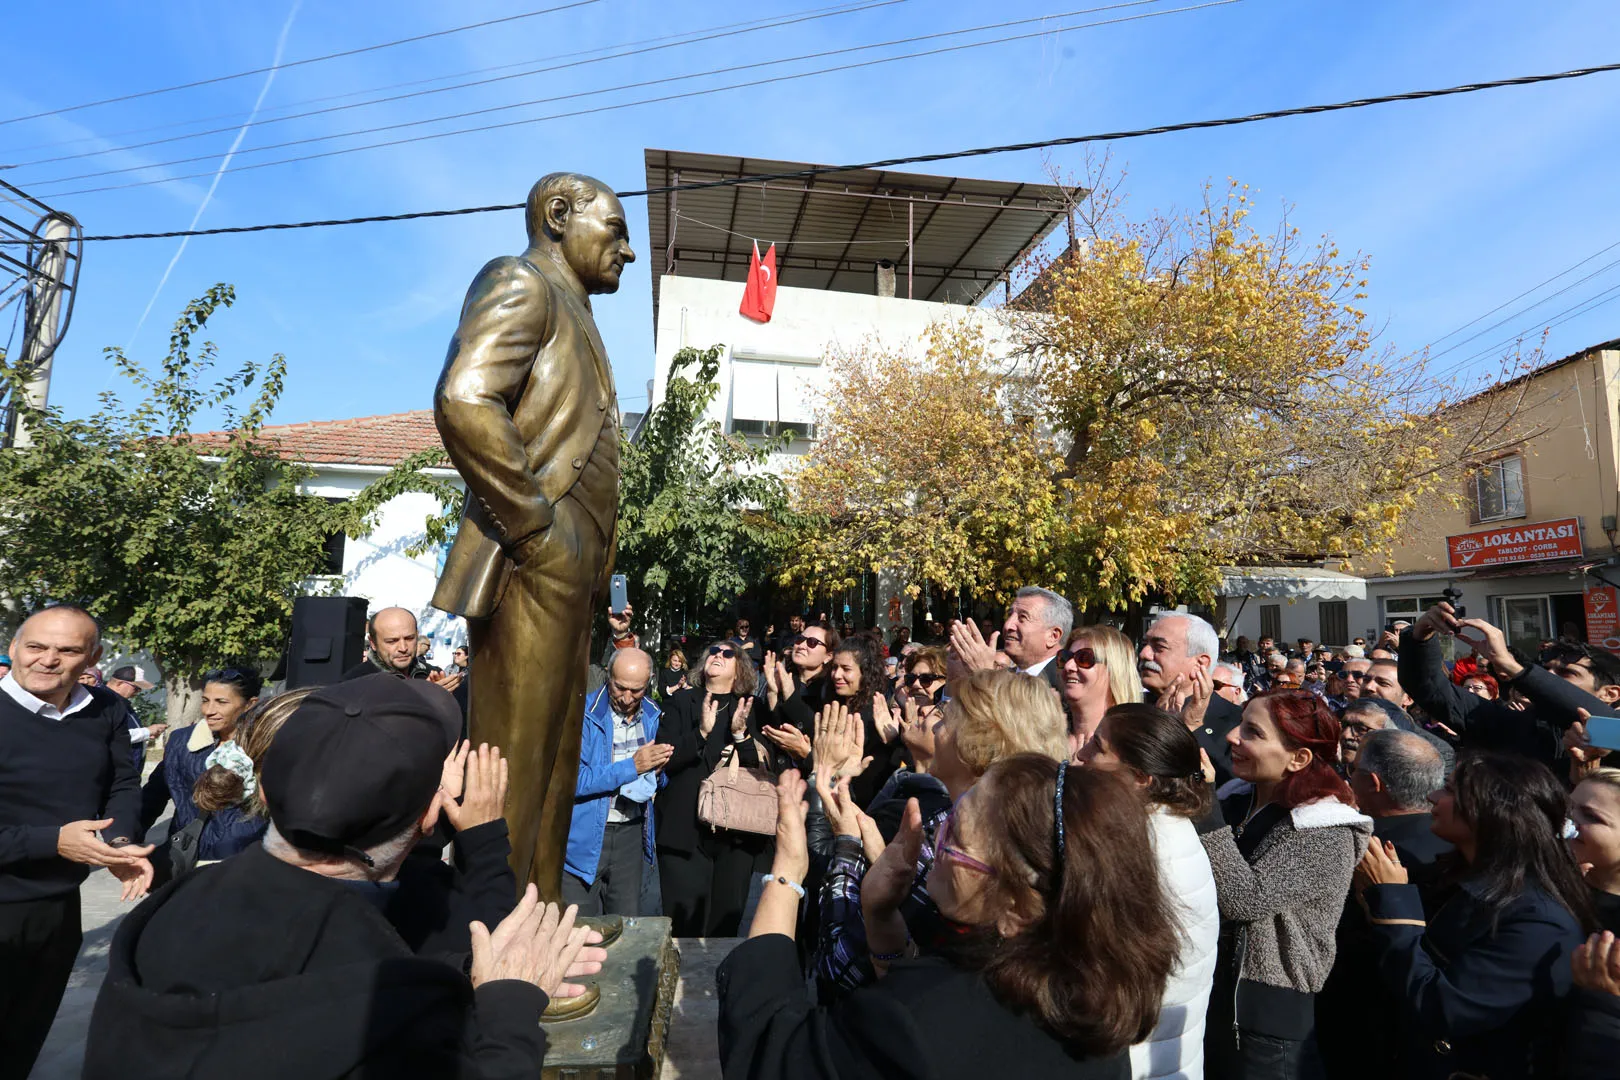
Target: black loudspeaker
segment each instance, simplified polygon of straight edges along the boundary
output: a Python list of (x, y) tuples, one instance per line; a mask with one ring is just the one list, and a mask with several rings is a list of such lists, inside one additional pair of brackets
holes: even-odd
[(298, 597), (294, 602), (286, 684), (288, 689), (335, 683), (348, 670), (362, 662), (365, 654), (368, 600), (358, 597)]

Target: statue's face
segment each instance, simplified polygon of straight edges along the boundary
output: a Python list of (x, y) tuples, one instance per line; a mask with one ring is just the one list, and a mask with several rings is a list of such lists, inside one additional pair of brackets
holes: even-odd
[(613, 293), (618, 289), (623, 267), (636, 259), (628, 241), (628, 228), (623, 207), (616, 196), (604, 191), (580, 212), (567, 214), (560, 246), (568, 264), (589, 293)]

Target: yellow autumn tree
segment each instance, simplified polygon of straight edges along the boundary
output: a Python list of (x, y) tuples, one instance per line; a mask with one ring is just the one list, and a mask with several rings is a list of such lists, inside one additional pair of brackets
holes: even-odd
[(1126, 222), (1107, 184), (1086, 183), (1093, 196), (1079, 214), (1084, 241), (1045, 267), (1005, 319), (1010, 350), (963, 326), (936, 325), (922, 359), (874, 346), (835, 358), (833, 388), (817, 414), (823, 435), (792, 484), (797, 505), (823, 523), (800, 543), (783, 581), (837, 589), (869, 570), (896, 570), (914, 594), (927, 583), (1005, 597), (1014, 586), (1034, 582), (1051, 585), (1088, 607), (1119, 608), (1147, 598), (1210, 599), (1223, 566), (1333, 561), (1349, 569), (1386, 550), (1413, 509), (1455, 494), (1454, 476), (1493, 447), (1512, 441), (1510, 408), (1456, 433), (1434, 417), (1455, 394), (1427, 377), (1421, 357), (1401, 357), (1375, 344), (1364, 311), (1366, 259), (1343, 257), (1329, 241), (1308, 245), (1286, 221), (1263, 232), (1253, 227), (1247, 192), (1236, 184), (1192, 213)]
[(832, 390), (818, 408), (818, 440), (790, 482), (796, 506), (810, 521), (782, 574), (782, 583), (804, 585), (819, 593), (852, 587), (866, 571), (897, 570), (914, 596), (927, 583), (995, 595), (1030, 580), (1052, 580), (1059, 569), (1054, 543), (1061, 526), (1058, 476), (1062, 463), (1050, 441), (1012, 409), (1015, 385), (991, 358), (980, 332), (968, 326), (943, 322), (933, 327), (922, 355), (874, 343), (830, 357)]

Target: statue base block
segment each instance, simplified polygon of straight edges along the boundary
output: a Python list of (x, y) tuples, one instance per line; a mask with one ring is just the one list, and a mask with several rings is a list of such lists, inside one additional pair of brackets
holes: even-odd
[(598, 986), (601, 1000), (589, 1014), (575, 1020), (544, 1024), (548, 1042), (542, 1077), (546, 1080), (656, 1080), (663, 1065), (670, 1016), (680, 970), (680, 956), (672, 937), (669, 918), (626, 918), (623, 922), (623, 934), (611, 945), (601, 973), (583, 982)]

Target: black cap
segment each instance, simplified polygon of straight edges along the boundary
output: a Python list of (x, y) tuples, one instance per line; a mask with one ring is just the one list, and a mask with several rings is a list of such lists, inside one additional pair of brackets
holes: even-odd
[(263, 794), (275, 829), (297, 848), (350, 855), (396, 836), (426, 810), (440, 781), (443, 761), (460, 738), (462, 719), (452, 695), (437, 686), (381, 673), (320, 688), (305, 699), (279, 729), (262, 762)]

